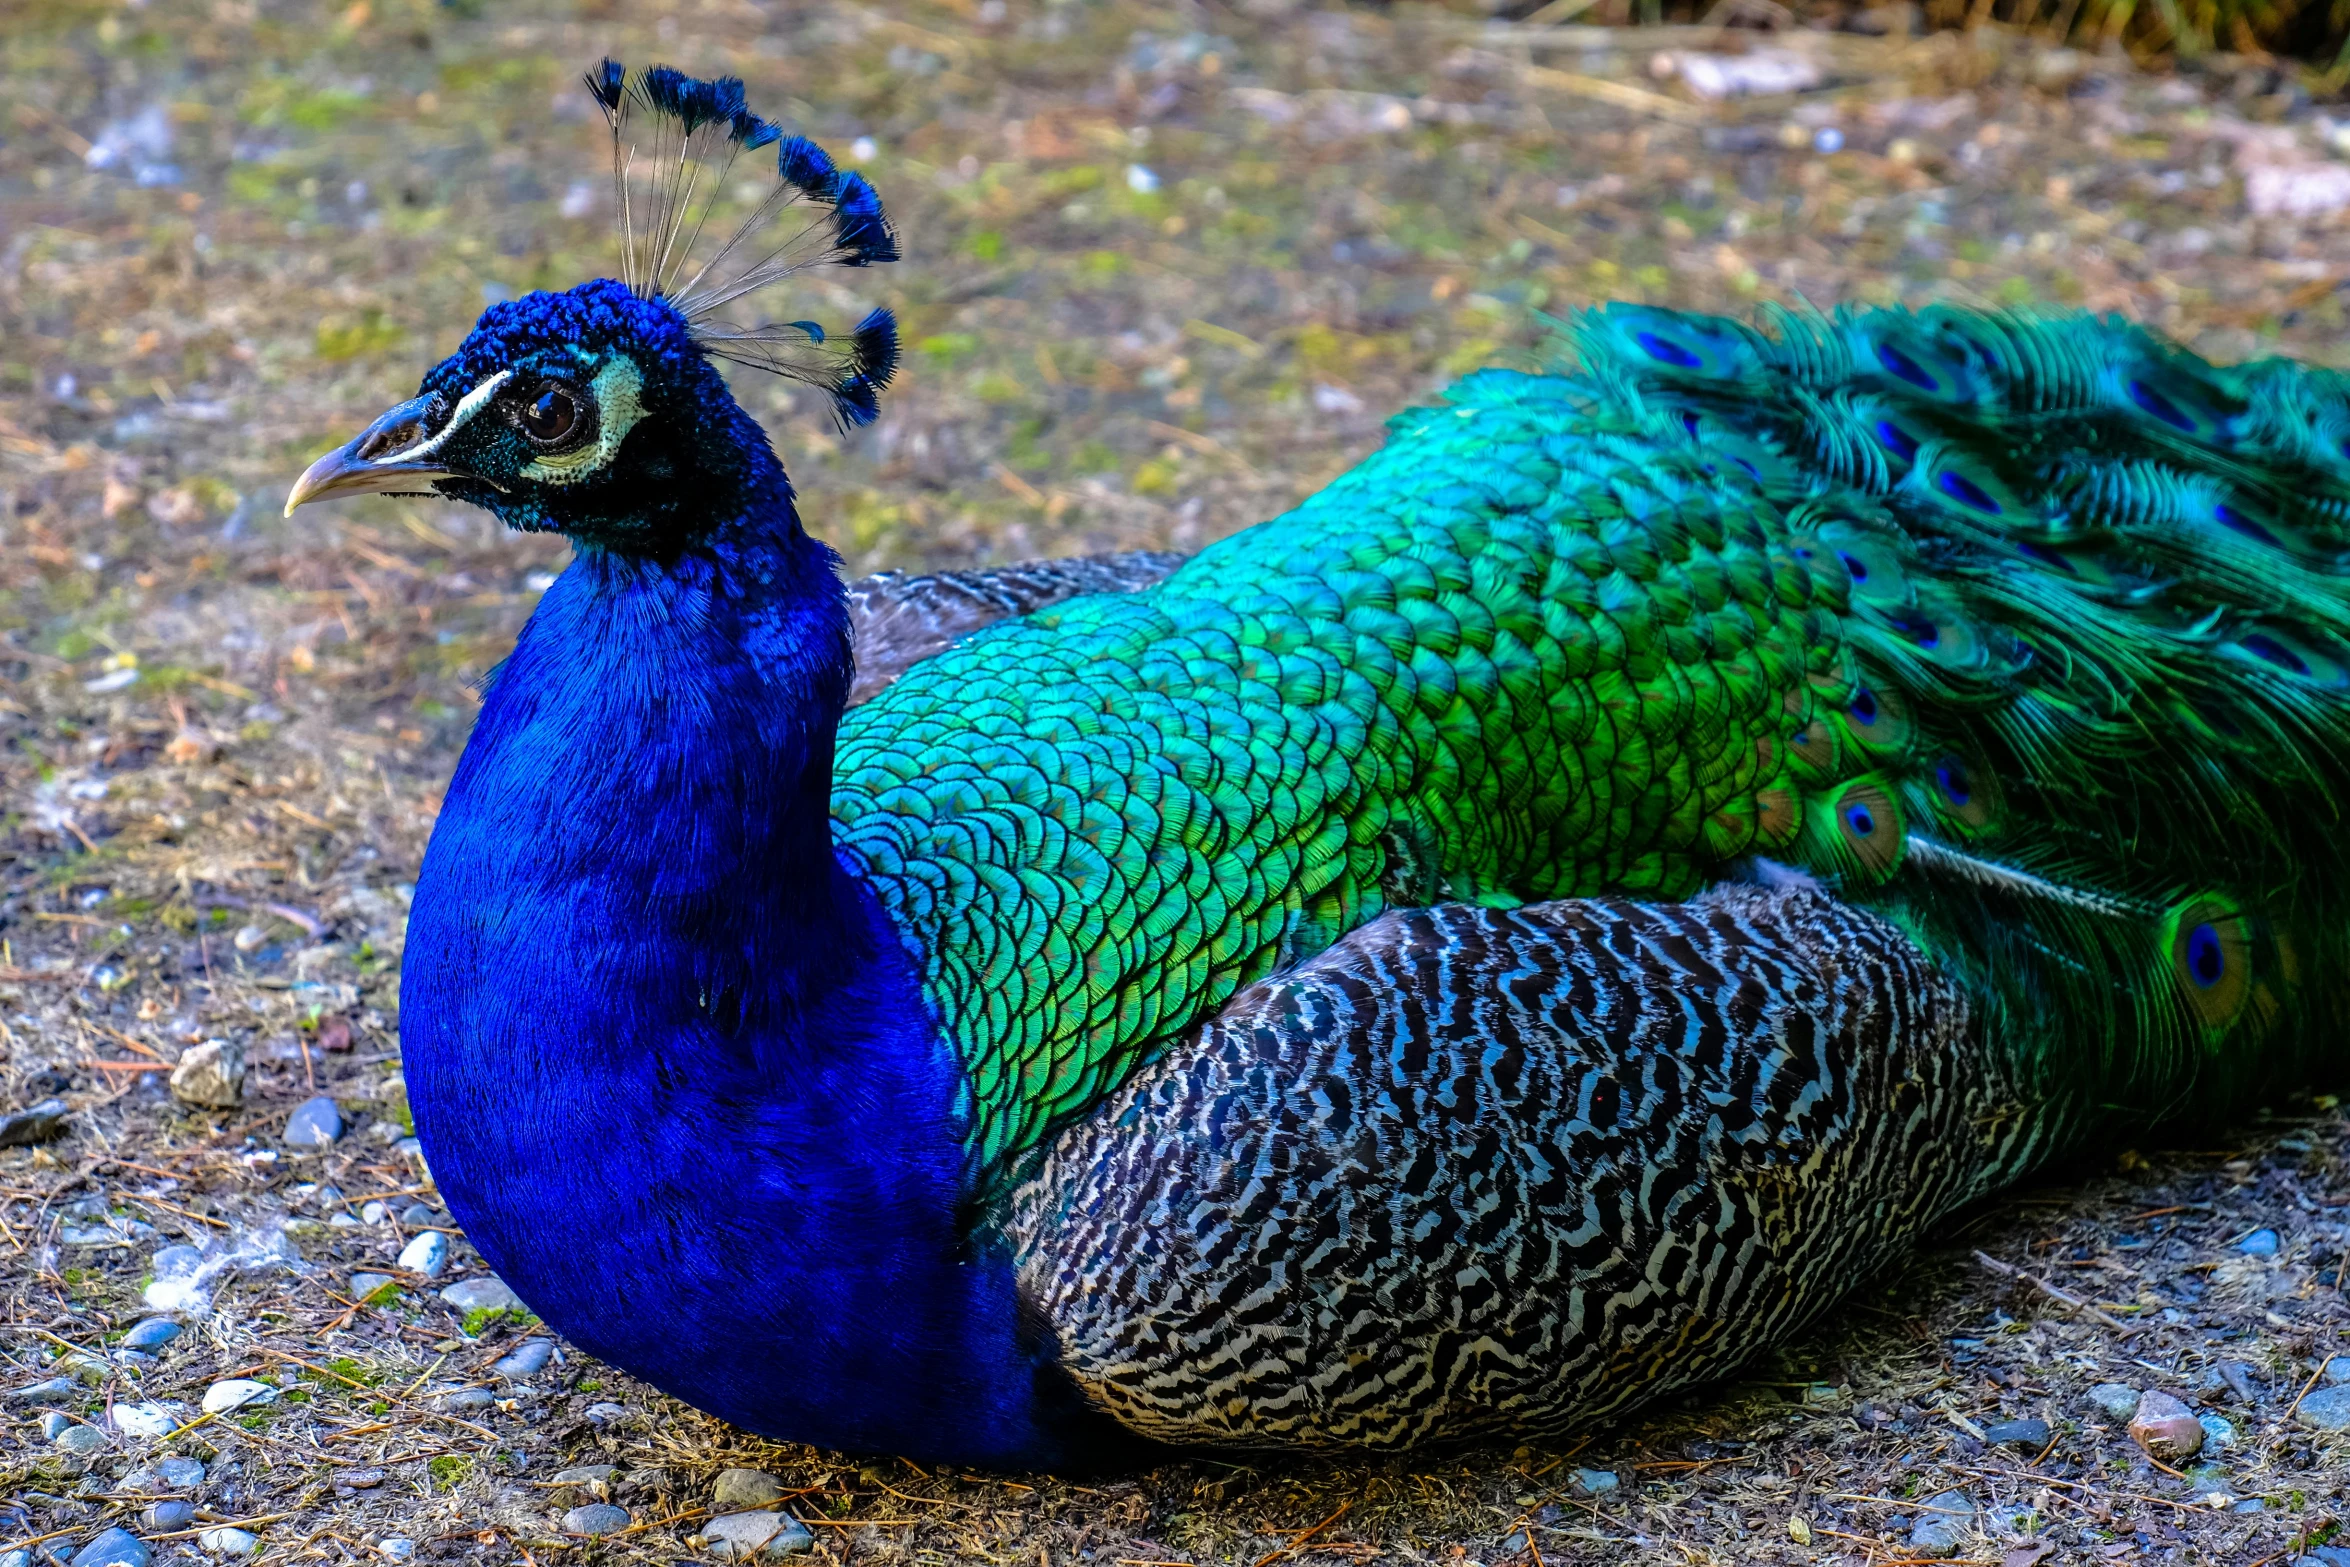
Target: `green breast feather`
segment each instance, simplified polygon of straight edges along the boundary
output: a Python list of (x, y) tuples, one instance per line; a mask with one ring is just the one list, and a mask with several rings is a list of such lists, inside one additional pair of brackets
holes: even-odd
[(1751, 855), (1796, 864), (1892, 917), (1974, 989), (2029, 1082), (2134, 1115), (2162, 1111), (2192, 1087), (2247, 1089), (2343, 1009), (2336, 800), (2350, 718), (2350, 392), (2341, 376), (2273, 361), (2220, 371), (2119, 323), (1885, 312), (1775, 321), (1774, 331), (1622, 305), (1574, 324), (1575, 374), (1481, 373), (1397, 422), (1387, 447), (1288, 514), (1218, 544), (1151, 590), (1069, 602), (994, 628), (917, 667), (842, 724), (833, 804), (843, 851), (879, 891), (924, 968), (930, 1001), (968, 1069), (974, 1178), (996, 1175), (1234, 992), (1399, 904), (1692, 893)]

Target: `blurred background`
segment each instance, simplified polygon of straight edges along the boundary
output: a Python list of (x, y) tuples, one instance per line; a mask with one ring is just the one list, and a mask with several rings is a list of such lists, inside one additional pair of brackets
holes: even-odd
[[(0, 1197), (0, 1308), (19, 1370), (131, 1321), (160, 1239), (215, 1245), (270, 1216), (305, 1215), (319, 1290), (264, 1284), (212, 1334), (217, 1371), (279, 1327), (403, 1379), (466, 1347), (430, 1301), (354, 1306), (334, 1268), (385, 1266), (429, 1192), (408, 1160), (395, 995), (406, 894), (478, 690), (568, 550), (436, 501), (376, 498), (279, 517), (292, 477), (416, 384), (491, 301), (604, 273), (613, 254), (606, 137), (578, 76), (603, 54), (747, 78), (752, 105), (866, 171), (896, 216), (907, 259), (811, 299), (827, 321), (885, 302), (902, 314), (909, 351), (877, 426), (839, 439), (808, 395), (752, 373), (736, 379), (793, 472), (810, 526), (862, 573), (1117, 548), (1194, 548), (1309, 494), (1378, 442), (1383, 419), (1479, 364), (1539, 365), (1549, 316), (1620, 298), (1715, 310), (1937, 299), (2124, 312), (2220, 359), (2279, 353), (2350, 365), (2350, 110), (2339, 103), (2350, 0), (1940, 0), (1876, 5), (1557, 0), (1531, 5), (752, 0), (0, 0), (0, 1117)], [(2060, 1515), (2065, 1491), (1967, 1479), (2003, 1452), (1985, 1433), (2130, 1372), (2127, 1337), (2030, 1356), (1999, 1335), (2033, 1295), (1966, 1262), (1971, 1246), (2136, 1246), (2180, 1223), (2229, 1260), (2290, 1180), (2344, 1194), (2326, 1139), (2275, 1128), (1981, 1216), (1847, 1323), (1746, 1388), (1591, 1449), (1266, 1479), (1209, 1465), (1108, 1492), (925, 1492), (942, 1532), (828, 1531), (826, 1553), (889, 1560), (1592, 1560), (1936, 1557), (1921, 1486)], [(573, 1366), (548, 1402), (496, 1417), (514, 1464), (382, 1451), (365, 1486), (313, 1436), (255, 1428), (221, 1518), (284, 1508), (308, 1555), (426, 1539), (426, 1553), (565, 1549), (544, 1474), (586, 1451), (642, 1475), (640, 1519), (696, 1506), (689, 1478), (755, 1459), (851, 1520), (905, 1515), (914, 1478), (759, 1448), (611, 1375)], [(2299, 1547), (2342, 1478), (2287, 1425), (2256, 1439), (2250, 1419), (2227, 1504), (2090, 1515), (2066, 1546), (2251, 1561)], [(49, 1496), (0, 1517), (0, 1542), (96, 1525), (130, 1459), (63, 1455), (29, 1416), (0, 1430), (0, 1494)], [(2283, 1248), (2273, 1289), (2204, 1304), (2295, 1367), (2314, 1350), (2273, 1326), (2339, 1260), (2332, 1241)], [(215, 1038), (242, 1052), (246, 1074), (194, 1109), (163, 1086), (183, 1047)], [(2125, 1446), (2072, 1472), (2168, 1486)], [(335, 1135), (297, 1150), (300, 1115), (324, 1099)], [(2197, 1250), (2158, 1302), (2201, 1301)], [(673, 1552), (684, 1525), (607, 1551)]]

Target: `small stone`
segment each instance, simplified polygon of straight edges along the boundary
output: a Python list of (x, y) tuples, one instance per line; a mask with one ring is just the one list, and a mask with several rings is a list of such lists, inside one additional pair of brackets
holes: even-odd
[(462, 1280), (441, 1290), (441, 1298), (466, 1313), (482, 1310), (523, 1310), (523, 1303), (505, 1283), (493, 1275)]
[(198, 1542), (202, 1549), (215, 1555), (230, 1556), (249, 1555), (259, 1551), (261, 1543), (257, 1536), (242, 1529), (224, 1526), (208, 1529), (199, 1535)]
[(2280, 1247), (2279, 1235), (2274, 1229), (2261, 1228), (2253, 1231), (2239, 1242), (2238, 1249), (2243, 1255), (2263, 1257), (2276, 1255)]
[(2047, 1422), (2039, 1419), (2022, 1419), (1995, 1423), (1984, 1428), (1984, 1436), (1991, 1444), (2009, 1446), (2025, 1452), (2036, 1453), (2049, 1442), (2050, 1428)]
[(344, 1122), (338, 1107), (331, 1097), (319, 1096), (305, 1101), (292, 1112), (285, 1129), (284, 1142), (298, 1148), (322, 1148), (331, 1146), (343, 1136)]
[(414, 1554), (414, 1543), (410, 1538), (395, 1536), (387, 1536), (377, 1541), (375, 1547), (380, 1554), (391, 1560), (402, 1561), (409, 1559)]
[(2136, 1413), (2140, 1391), (2122, 1383), (2104, 1383), (2091, 1388), (2087, 1396), (2091, 1404), (2110, 1419), (2126, 1422)]
[(763, 1554), (773, 1559), (811, 1551), (814, 1544), (812, 1532), (797, 1520), (770, 1510), (737, 1513), (714, 1518), (704, 1527), (703, 1534), (712, 1557), (721, 1562), (751, 1560)]
[(215, 1383), (207, 1389), (202, 1400), (202, 1408), (207, 1413), (219, 1413), (243, 1407), (249, 1404), (265, 1404), (277, 1399), (278, 1390), (263, 1382), (245, 1378), (232, 1378)]
[(158, 1478), (168, 1487), (177, 1490), (193, 1490), (203, 1485), (206, 1476), (205, 1465), (196, 1459), (183, 1457), (172, 1457), (156, 1461), (152, 1467)]
[(107, 1438), (104, 1433), (91, 1426), (77, 1424), (70, 1427), (53, 1439), (53, 1446), (76, 1456), (88, 1456), (106, 1447)]
[(2266, 1511), (2266, 1505), (2262, 1498), (2254, 1497), (2235, 1502), (2230, 1511), (2239, 1514), (2252, 1514)]
[(446, 1265), (449, 1251), (448, 1238), (438, 1231), (428, 1230), (413, 1236), (399, 1254), (397, 1265), (402, 1269), (430, 1279), (438, 1277)]
[(1934, 1555), (1951, 1554), (1972, 1536), (1976, 1507), (1973, 1499), (1963, 1491), (1951, 1490), (1935, 1495), (1919, 1505), (1922, 1515), (1910, 1531), (1910, 1543), (1913, 1548)]
[(23, 1403), (57, 1402), (75, 1397), (76, 1385), (70, 1378), (55, 1377), (12, 1390), (5, 1396), (11, 1401)]
[(729, 1468), (717, 1476), (712, 1495), (712, 1507), (719, 1510), (747, 1510), (761, 1508), (780, 1499), (785, 1490), (778, 1477), (770, 1473), (751, 1469)]
[(125, 1333), (118, 1347), (141, 1351), (151, 1351), (169, 1343), (183, 1332), (182, 1325), (168, 1318), (155, 1317), (142, 1320)]
[(362, 1208), (360, 1217), (363, 1224), (371, 1226), (378, 1225), (384, 1222), (389, 1212), (387, 1205), (378, 1199), (366, 1203)]
[(398, 1214), (399, 1221), (403, 1226), (412, 1229), (419, 1229), (432, 1226), (439, 1222), (439, 1218), (430, 1207), (422, 1203), (412, 1203)]
[(152, 1555), (149, 1547), (137, 1537), (118, 1527), (110, 1527), (99, 1532), (71, 1558), (71, 1567), (149, 1567)]
[(2206, 1446), (2215, 1449), (2223, 1449), (2234, 1445), (2237, 1435), (2235, 1424), (2224, 1417), (2213, 1413), (2203, 1413), (2196, 1418), (2204, 1433)]
[(189, 1527), (194, 1522), (195, 1510), (193, 1504), (179, 1500), (168, 1500), (155, 1503), (146, 1508), (142, 1516), (143, 1526), (152, 1532), (171, 1532)]
[(609, 1423), (623, 1418), (627, 1412), (624, 1406), (611, 1402), (600, 1402), (590, 1405), (584, 1412), (587, 1419), (599, 1423)]
[(241, 953), (253, 953), (268, 942), (269, 936), (267, 928), (257, 923), (247, 923), (236, 931), (233, 938), (234, 948)]
[(554, 1347), (551, 1341), (543, 1338), (535, 1338), (523, 1342), (507, 1355), (496, 1362), (492, 1369), (500, 1376), (514, 1380), (524, 1379), (536, 1374), (546, 1366), (552, 1356)]
[(2159, 1390), (2149, 1390), (2142, 1394), (2129, 1426), (2129, 1434), (2154, 1460), (2175, 1466), (2201, 1452), (2207, 1433), (2192, 1411), (2177, 1397)]
[(389, 1275), (372, 1272), (356, 1272), (351, 1277), (351, 1292), (354, 1299), (364, 1302), (372, 1299), (380, 1291), (398, 1292), (400, 1281)]
[(593, 1536), (610, 1534), (629, 1527), (633, 1520), (628, 1510), (616, 1505), (598, 1502), (571, 1509), (563, 1517), (563, 1528), (569, 1533)]
[(571, 1467), (556, 1472), (551, 1478), (551, 1482), (558, 1485), (574, 1485), (595, 1488), (606, 1487), (618, 1470), (617, 1466), (609, 1464), (597, 1464)]
[(170, 1092), (183, 1103), (200, 1108), (233, 1108), (241, 1103), (246, 1073), (245, 1049), (239, 1041), (210, 1038), (184, 1050), (169, 1077)]
[(39, 1145), (64, 1136), (68, 1108), (62, 1099), (50, 1098), (0, 1117), (0, 1148)]
[(459, 1410), (484, 1408), (496, 1403), (496, 1395), (487, 1388), (462, 1388), (451, 1391), (441, 1399), (444, 1409)]
[(117, 1430), (135, 1438), (153, 1439), (167, 1435), (184, 1423), (178, 1414), (166, 1403), (150, 1402), (117, 1403), (110, 1412), (110, 1419)]
[(2350, 1356), (2335, 1356), (2328, 1360), (2323, 1369), (2323, 1378), (2330, 1385), (2350, 1384)]
[(41, 1414), (39, 1423), (43, 1439), (52, 1442), (74, 1423), (64, 1412), (49, 1409)]
[(1613, 1471), (1579, 1468), (1569, 1476), (1571, 1488), (1579, 1495), (1585, 1497), (1594, 1497), (1615, 1491), (1620, 1485), (1619, 1476)]
[(2303, 1423), (2325, 1431), (2350, 1431), (2350, 1382), (2313, 1391), (2303, 1398), (2295, 1412), (2296, 1417)]

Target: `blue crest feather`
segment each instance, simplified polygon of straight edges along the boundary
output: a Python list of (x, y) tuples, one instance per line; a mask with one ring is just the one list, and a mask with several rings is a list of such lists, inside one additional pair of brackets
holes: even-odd
[[(631, 76), (619, 62), (607, 59), (584, 78), (612, 130), (624, 282), (643, 297), (665, 299), (686, 319), (704, 352), (818, 387), (832, 399), (836, 420), (845, 427), (870, 422), (897, 361), (895, 318), (875, 309), (846, 338), (831, 338), (814, 321), (736, 323), (720, 313), (789, 278), (821, 266), (863, 267), (898, 260), (900, 247), (878, 194), (862, 175), (841, 169), (821, 146), (751, 113), (739, 78), (698, 79), (663, 65)], [(692, 259), (714, 216), (731, 203), (733, 164), (741, 153), (776, 145), (776, 183), (734, 221), (729, 236), (703, 260)], [(642, 149), (631, 139), (631, 125), (642, 119), (650, 131)], [(800, 207), (812, 209), (795, 222), (785, 215)]]

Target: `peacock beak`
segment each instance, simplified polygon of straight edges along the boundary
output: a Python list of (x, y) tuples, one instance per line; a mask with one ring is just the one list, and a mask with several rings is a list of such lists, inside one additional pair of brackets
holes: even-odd
[(286, 501), (285, 514), (310, 501), (367, 493), (422, 491), (435, 479), (464, 476), (437, 455), (442, 445), (486, 405), (512, 372), (500, 371), (467, 394), (452, 412), (438, 395), (421, 396), (394, 407), (377, 418), (351, 442), (319, 458), (295, 482)]
[(427, 444), (430, 418), (438, 411), (436, 398), (420, 397), (394, 407), (376, 419), (351, 442), (318, 458), (295, 482), (285, 504), (286, 515), (305, 503), (350, 495), (425, 489), (433, 479), (451, 477), (451, 470), (426, 454), (410, 455)]

